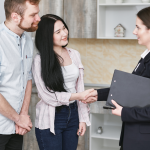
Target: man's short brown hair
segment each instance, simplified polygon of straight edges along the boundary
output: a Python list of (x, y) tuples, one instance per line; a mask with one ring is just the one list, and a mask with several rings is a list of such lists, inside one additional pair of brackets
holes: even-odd
[(11, 17), (11, 13), (15, 12), (20, 15), (23, 16), (24, 12), (26, 8), (25, 4), (26, 2), (27, 1), (31, 4), (34, 5), (35, 5), (39, 4), (40, 0), (9, 0), (5, 0), (4, 5), (5, 12), (6, 18), (6, 19), (10, 19)]

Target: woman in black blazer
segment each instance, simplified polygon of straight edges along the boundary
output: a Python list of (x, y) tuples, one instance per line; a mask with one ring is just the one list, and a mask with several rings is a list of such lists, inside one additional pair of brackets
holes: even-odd
[[(122, 122), (123, 122), (122, 127), (121, 135), (119, 145), (121, 146), (121, 150), (150, 150), (150, 106), (142, 108), (132, 107), (134, 108), (128, 108), (119, 106), (115, 101), (112, 101), (113, 103), (116, 107), (117, 108), (111, 111), (115, 115), (121, 116)], [(133, 71), (133, 75), (134, 74), (145, 77), (150, 78), (150, 27), (150, 7), (143, 9), (137, 13), (136, 26), (135, 30), (132, 32), (137, 36), (138, 42), (139, 44), (144, 45), (148, 48), (147, 49), (141, 56), (142, 57)], [(107, 100), (108, 95), (109, 91), (109, 87), (105, 89), (100, 89), (96, 90), (86, 97), (90, 96), (98, 96), (98, 101), (102, 101)], [(86, 102), (91, 104), (92, 100), (92, 97), (91, 98), (89, 97)], [(141, 98), (141, 102), (142, 104), (142, 100)]]

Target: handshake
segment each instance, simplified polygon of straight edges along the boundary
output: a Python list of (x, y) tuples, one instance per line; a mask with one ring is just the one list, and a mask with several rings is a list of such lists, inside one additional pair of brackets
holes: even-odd
[[(15, 121), (16, 133), (17, 134), (23, 135), (30, 131), (32, 127), (32, 123), (30, 117), (26, 114), (19, 113), (21, 114), (19, 115), (17, 114), (14, 121)], [(89, 90), (86, 90), (80, 93), (76, 93), (75, 96), (76, 94), (76, 99), (77, 99), (83, 103), (87, 104), (87, 103), (89, 104), (94, 102), (97, 101), (97, 90), (91, 89), (87, 89)]]
[(81, 102), (86, 104), (87, 102), (89, 104), (94, 102), (97, 101), (98, 96), (97, 92), (98, 91), (93, 89), (90, 89), (86, 90), (84, 92), (78, 93), (79, 95), (79, 99), (77, 100), (81, 101)]

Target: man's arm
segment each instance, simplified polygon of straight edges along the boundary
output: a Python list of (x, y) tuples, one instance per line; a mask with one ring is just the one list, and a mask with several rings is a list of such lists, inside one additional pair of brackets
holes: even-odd
[(0, 94), (0, 114), (1, 114), (6, 117), (10, 119), (11, 120), (12, 120), (18, 125), (22, 127), (28, 129), (26, 130), (30, 131), (30, 127), (32, 127), (32, 123), (31, 125), (29, 116), (25, 115), (19, 115), (12, 107), (3, 96), (4, 95)]
[(4, 95), (0, 94), (0, 114), (1, 114), (6, 117), (9, 118), (9, 119), (15, 121), (13, 122), (17, 122), (19, 119), (19, 114), (17, 114), (17, 113), (7, 101), (3, 96)]
[(23, 103), (20, 114), (24, 115), (28, 115), (28, 112), (30, 103), (32, 88), (32, 80), (28, 80), (26, 88), (25, 95)]
[[(32, 88), (32, 80), (28, 80), (26, 88), (25, 95), (23, 103), (21, 110), (20, 115), (28, 115), (28, 112), (30, 103)], [(23, 135), (27, 133), (27, 130), (23, 128), (16, 125), (16, 134), (18, 134)]]

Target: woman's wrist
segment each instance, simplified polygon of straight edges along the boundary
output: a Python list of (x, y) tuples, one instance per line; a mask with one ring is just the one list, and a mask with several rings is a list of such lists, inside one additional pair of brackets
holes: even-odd
[(80, 122), (78, 123), (82, 123), (86, 124), (86, 122)]
[(80, 93), (73, 93), (70, 98), (69, 101), (78, 100), (80, 97)]

